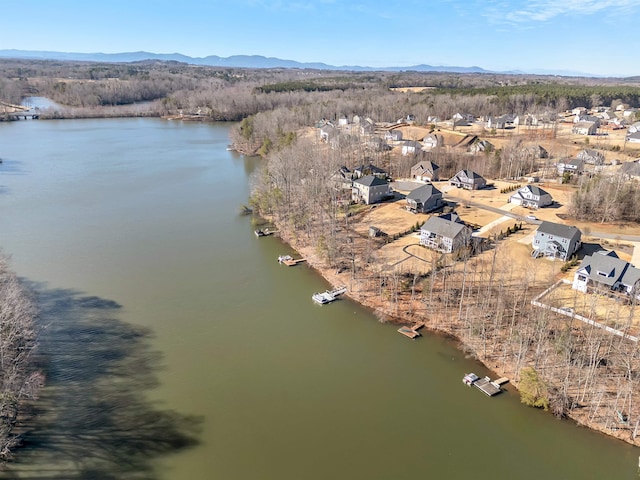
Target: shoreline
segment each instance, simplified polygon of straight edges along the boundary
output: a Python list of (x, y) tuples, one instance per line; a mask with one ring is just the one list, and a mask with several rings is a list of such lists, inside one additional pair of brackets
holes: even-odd
[[(415, 314), (411, 317), (404, 318), (390, 311), (388, 303), (371, 301), (364, 293), (348, 287), (345, 295), (362, 306), (371, 310), (372, 314), (378, 317), (380, 322), (401, 325), (418, 322), (422, 322), (426, 330), (433, 334), (442, 336), (455, 342), (456, 348), (474, 359), (495, 376), (509, 378), (510, 383), (520, 395), (515, 373), (515, 364), (505, 364), (503, 368), (496, 364), (491, 364), (489, 356), (484, 357), (471, 346), (466, 344), (455, 332), (440, 328), (434, 328), (431, 319)], [(307, 264), (333, 287), (340, 285), (348, 285), (333, 268), (327, 268), (315, 253), (312, 245), (307, 246), (303, 245), (286, 235), (283, 236), (284, 231), (278, 228), (281, 240), (305, 259)], [(585, 427), (598, 433), (634, 446), (640, 446), (640, 443), (622, 434), (626, 430), (608, 431), (598, 425), (587, 421), (589, 416), (581, 411), (579, 407), (568, 412), (559, 419), (571, 421), (577, 426)], [(545, 413), (553, 415), (550, 410)]]

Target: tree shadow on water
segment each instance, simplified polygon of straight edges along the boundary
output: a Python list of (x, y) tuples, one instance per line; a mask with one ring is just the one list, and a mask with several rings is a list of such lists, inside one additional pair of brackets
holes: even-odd
[(120, 305), (115, 302), (95, 297), (82, 296), (80, 292), (60, 289), (48, 290), (37, 284), (30, 287), (35, 293), (43, 329), (39, 339), (38, 360), (46, 378), (46, 386), (21, 425), (22, 444), (13, 461), (0, 471), (0, 478), (57, 479), (157, 479), (152, 462), (158, 457), (197, 445), (202, 419), (162, 408), (147, 398), (147, 391), (158, 384), (154, 374), (160, 366), (161, 355), (150, 348), (151, 334), (148, 329), (123, 322), (117, 318)]

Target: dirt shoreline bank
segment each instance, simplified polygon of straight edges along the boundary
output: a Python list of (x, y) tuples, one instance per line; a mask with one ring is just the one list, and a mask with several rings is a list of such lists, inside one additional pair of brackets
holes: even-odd
[[(411, 313), (404, 311), (397, 313), (393, 312), (388, 302), (379, 301), (375, 293), (362, 288), (362, 283), (348, 281), (350, 272), (344, 272), (340, 273), (334, 268), (329, 267), (320, 259), (312, 245), (305, 245), (291, 237), (283, 230), (279, 229), (281, 239), (301, 256), (306, 259), (306, 263), (328, 282), (333, 286), (348, 286), (346, 296), (372, 311), (381, 321), (401, 325), (423, 322), (427, 331), (446, 337), (456, 342), (457, 349), (471, 356), (479, 362), (496, 377), (507, 377), (514, 388), (519, 391), (516, 367), (513, 363), (496, 364), (489, 354), (485, 357), (471, 345), (467, 345), (456, 331), (444, 328), (440, 325), (436, 325), (428, 318), (415, 312)], [(578, 425), (635, 446), (640, 446), (639, 442), (631, 436), (629, 431), (624, 429), (613, 430), (605, 428), (600, 424), (589, 421), (589, 415), (580, 408), (576, 408), (566, 413), (564, 419), (571, 421)]]

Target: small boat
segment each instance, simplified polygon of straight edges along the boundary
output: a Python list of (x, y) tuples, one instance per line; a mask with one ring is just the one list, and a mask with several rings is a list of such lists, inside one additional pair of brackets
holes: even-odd
[(321, 305), (333, 302), (341, 295), (347, 291), (347, 287), (342, 287), (331, 290), (327, 290), (324, 292), (318, 293), (314, 293), (312, 296), (313, 301)]
[(294, 258), (289, 255), (280, 255), (278, 258), (278, 262), (281, 263), (282, 263), (293, 260), (293, 259)]
[(272, 234), (273, 232), (268, 229), (270, 228), (265, 228), (264, 230), (260, 229), (256, 229), (254, 232), (254, 234), (258, 237), (268, 236)]
[(469, 386), (473, 385), (473, 384), (481, 378), (474, 373), (467, 373), (463, 378), (463, 383)]

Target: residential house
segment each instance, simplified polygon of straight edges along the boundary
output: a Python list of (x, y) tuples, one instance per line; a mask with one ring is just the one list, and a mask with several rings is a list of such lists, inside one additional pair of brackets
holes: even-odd
[(397, 129), (393, 129), (388, 131), (384, 133), (384, 139), (390, 141), (398, 141), (402, 140), (403, 136), (402, 135), (402, 131)]
[(581, 247), (581, 232), (577, 227), (543, 221), (539, 226), (535, 234), (533, 242), (533, 251), (532, 256), (537, 257), (541, 255), (557, 258), (566, 261)]
[(411, 191), (406, 197), (407, 205), (406, 209), (413, 213), (426, 213), (437, 209), (443, 206), (443, 197), (441, 191), (431, 184), (425, 184)]
[(631, 133), (626, 136), (626, 141), (630, 143), (640, 143), (640, 131), (632, 133)]
[(521, 117), (519, 116), (515, 118), (514, 119), (514, 124), (516, 125), (531, 126), (536, 126), (541, 122), (540, 118), (536, 115), (529, 114), (525, 114), (525, 115)]
[(378, 203), (388, 198), (394, 194), (388, 182), (374, 175), (367, 175), (354, 181), (352, 189), (352, 201), (368, 204)]
[(532, 185), (527, 185), (518, 189), (514, 194), (509, 197), (509, 202), (518, 205), (529, 208), (538, 209), (552, 204), (553, 200), (550, 194), (538, 186)]
[(616, 111), (607, 110), (598, 115), (597, 116), (597, 117), (607, 121), (611, 121), (618, 118), (615, 112)]
[(585, 114), (587, 111), (586, 107), (576, 107), (570, 112), (574, 115), (576, 115)]
[(373, 175), (378, 177), (386, 181), (388, 174), (385, 170), (370, 163), (364, 164), (354, 168), (354, 178), (361, 178), (368, 175)]
[(468, 150), (471, 153), (477, 153), (490, 152), (494, 150), (494, 145), (489, 142), (490, 141), (484, 140), (479, 140), (472, 143)]
[(375, 132), (375, 123), (368, 117), (363, 120), (363, 119), (360, 120), (359, 125), (359, 129), (360, 135), (364, 136), (369, 135), (373, 135)]
[(364, 146), (368, 149), (375, 152), (379, 152), (390, 151), (392, 148), (386, 141), (381, 138), (377, 136), (367, 136), (364, 142)]
[(640, 132), (640, 122), (635, 122), (629, 126), (628, 129), (628, 133), (635, 133)]
[(513, 126), (514, 118), (510, 115), (503, 115), (498, 117), (489, 117), (485, 124), (486, 128), (493, 129), (505, 129)]
[(341, 189), (351, 189), (353, 181), (354, 175), (346, 166), (342, 166), (330, 176), (330, 180), (333, 181), (336, 186)]
[(452, 253), (460, 248), (470, 244), (472, 235), (472, 230), (462, 222), (456, 214), (448, 214), (450, 215), (433, 216), (426, 221), (422, 226), (420, 232), (420, 244), (428, 248), (434, 249), (446, 253)]
[(621, 164), (619, 172), (622, 175), (627, 179), (632, 180), (640, 180), (640, 162), (636, 161), (630, 162), (625, 162)]
[(584, 167), (584, 161), (580, 159), (576, 158), (566, 158), (561, 160), (556, 164), (557, 170), (559, 175), (562, 175), (566, 172), (579, 175), (583, 173)]
[(442, 135), (432, 133), (424, 137), (422, 141), (423, 148), (426, 150), (430, 150), (444, 145), (444, 139)]
[(587, 122), (583, 122), (575, 123), (572, 129), (572, 134), (583, 135), (594, 135), (597, 133), (598, 125), (596, 122), (591, 121)]
[(346, 116), (343, 115), (339, 117), (338, 122), (338, 126), (341, 127), (347, 126), (349, 124), (349, 120), (348, 119)]
[(453, 177), (449, 181), (450, 185), (469, 190), (477, 190), (486, 187), (486, 181), (483, 177), (476, 173), (470, 170), (461, 170)]
[(320, 139), (323, 141), (328, 143), (334, 137), (338, 136), (338, 131), (333, 124), (329, 123), (325, 123), (320, 129)]
[(612, 291), (622, 292), (633, 297), (640, 298), (640, 270), (630, 263), (620, 259), (614, 251), (600, 251), (591, 255), (585, 256), (574, 276), (572, 288), (587, 294), (589, 288), (599, 291)]
[(597, 128), (601, 125), (601, 118), (600, 118), (596, 116), (584, 114), (580, 114), (582, 115), (576, 115), (574, 118), (573, 123), (595, 122)]
[(526, 148), (527, 152), (529, 152), (533, 157), (537, 158), (544, 159), (549, 157), (548, 151), (543, 147), (539, 145), (531, 145), (527, 147)]
[(576, 158), (582, 161), (587, 164), (599, 165), (603, 165), (605, 159), (604, 154), (596, 150), (592, 149), (584, 149), (579, 152), (576, 156)]
[(623, 117), (625, 118), (629, 118), (635, 116), (639, 110), (638, 108), (628, 108), (630, 109), (625, 109), (623, 112)]
[(415, 179), (415, 180), (424, 182), (431, 181), (435, 181), (439, 180), (439, 166), (432, 162), (426, 160), (422, 160), (411, 167), (411, 178)]
[(455, 126), (466, 126), (471, 124), (475, 122), (475, 117), (472, 115), (468, 113), (457, 113), (452, 116), (452, 120)]
[(416, 141), (410, 140), (406, 140), (403, 144), (401, 148), (401, 152), (402, 156), (406, 156), (415, 155), (422, 150), (422, 144)]

